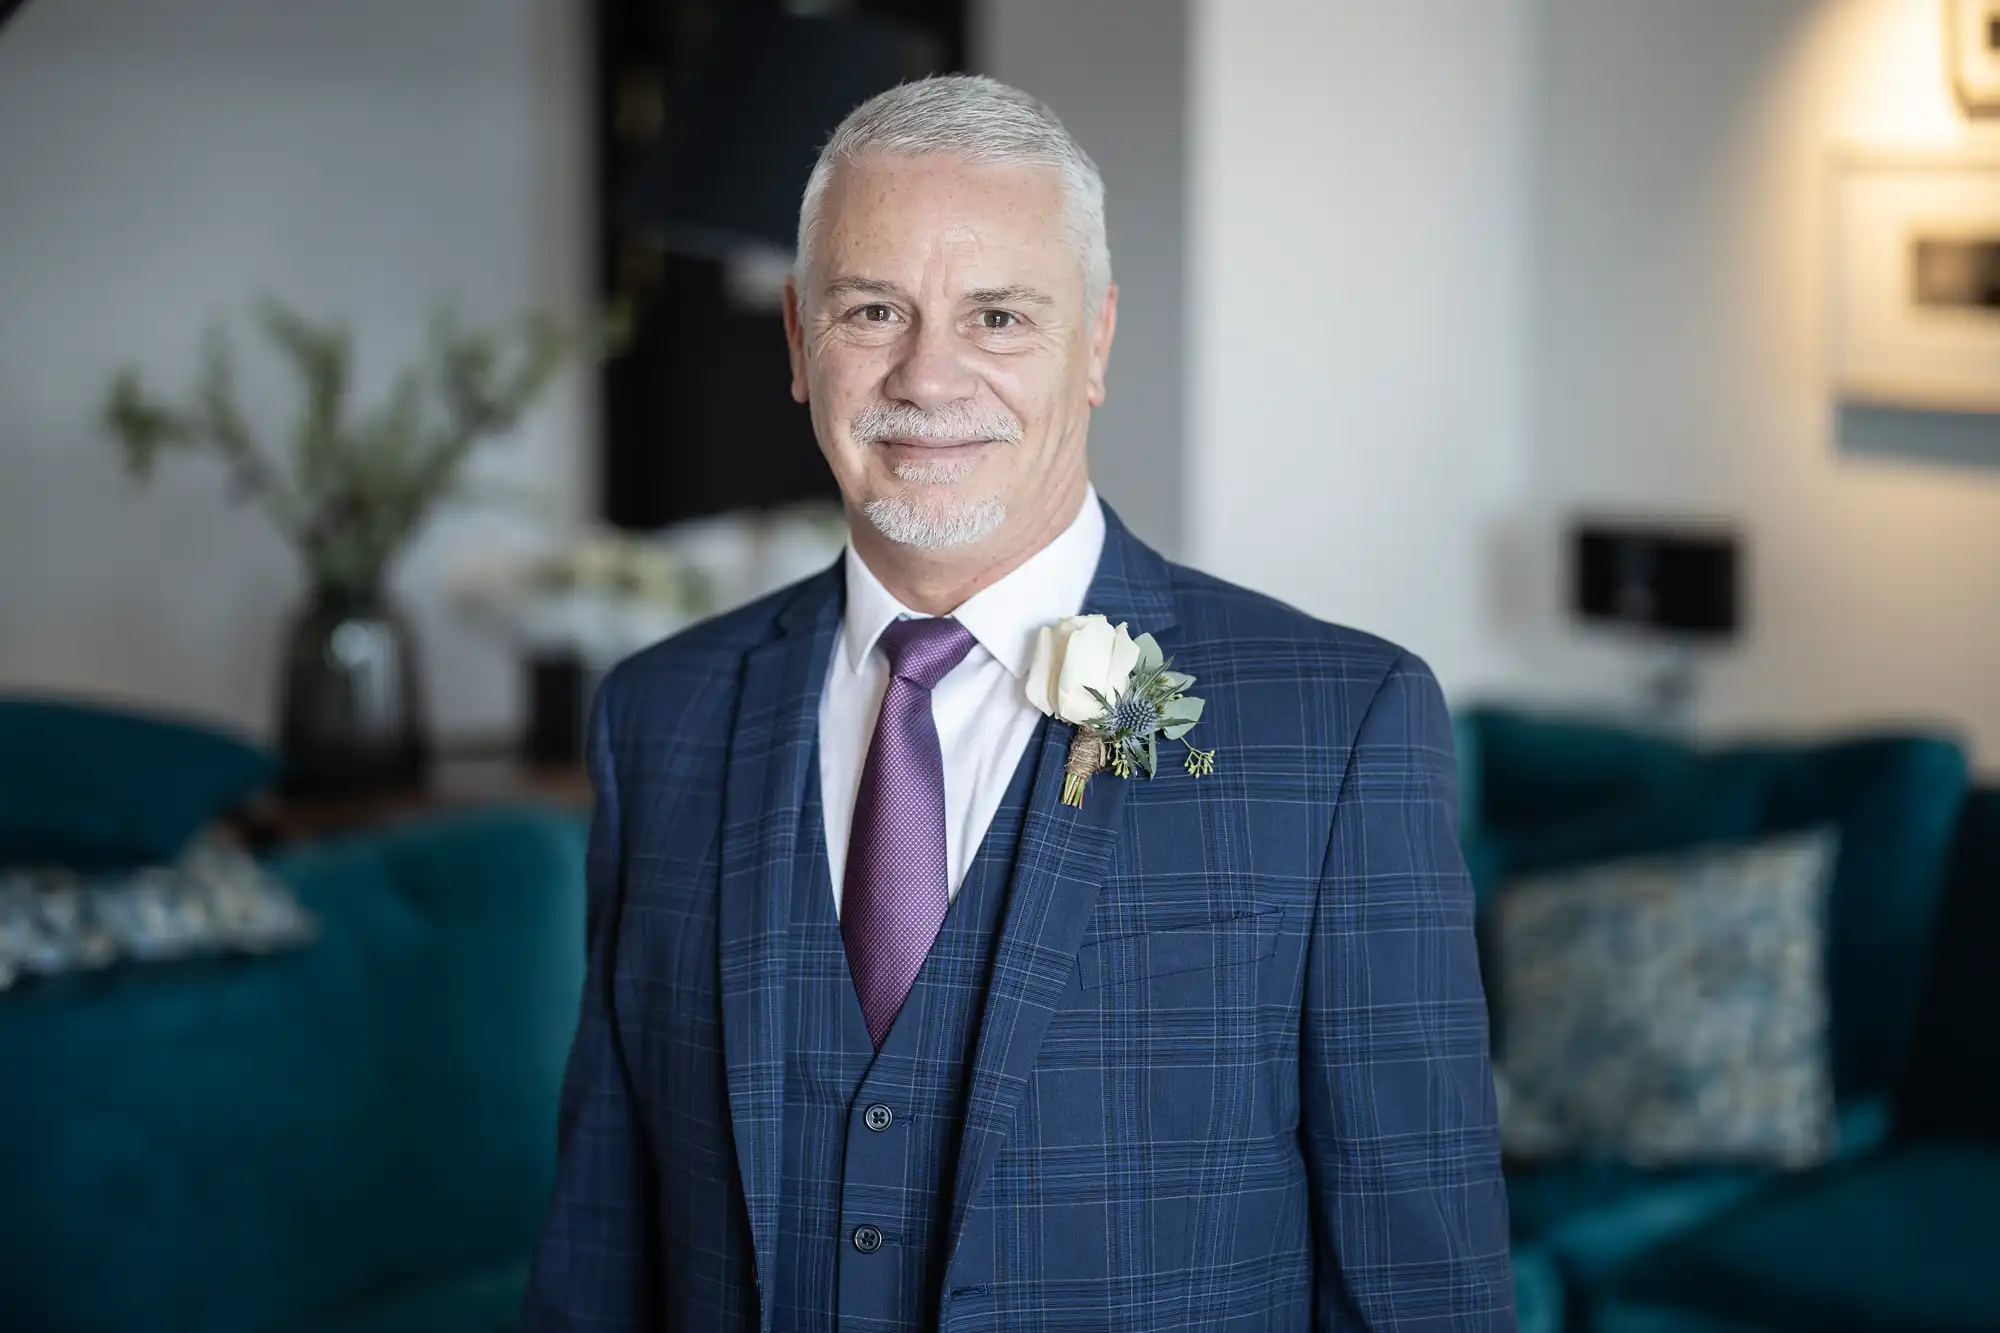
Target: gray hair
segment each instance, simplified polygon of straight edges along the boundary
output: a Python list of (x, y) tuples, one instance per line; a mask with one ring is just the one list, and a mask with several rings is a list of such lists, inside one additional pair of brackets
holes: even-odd
[(1070, 230), (1083, 267), (1087, 308), (1095, 312), (1111, 281), (1104, 208), (1104, 186), (1096, 165), (1047, 106), (1018, 89), (983, 76), (949, 75), (902, 84), (865, 101), (843, 120), (822, 150), (807, 182), (800, 210), (796, 272), (802, 282), (808, 271), (824, 198), (836, 166), (871, 151), (899, 156), (951, 155), (978, 164), (1045, 167), (1058, 171), (1063, 181)]

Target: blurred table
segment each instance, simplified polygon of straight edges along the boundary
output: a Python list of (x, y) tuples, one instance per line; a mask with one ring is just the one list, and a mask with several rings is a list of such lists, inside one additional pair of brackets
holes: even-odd
[(444, 748), (434, 759), (428, 780), (418, 788), (349, 795), (297, 795), (273, 791), (257, 798), (236, 815), (233, 822), (248, 843), (261, 847), (362, 831), (415, 818), (496, 805), (539, 804), (588, 813), (593, 796), (583, 765), (533, 765), (521, 758), (518, 745), (510, 740), (464, 744)]

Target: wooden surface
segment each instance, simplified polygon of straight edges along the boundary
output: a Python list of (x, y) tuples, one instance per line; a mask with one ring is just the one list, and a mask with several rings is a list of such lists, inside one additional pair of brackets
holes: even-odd
[(275, 792), (258, 797), (235, 819), (244, 836), (255, 845), (266, 846), (364, 831), (420, 817), (501, 805), (538, 804), (587, 813), (593, 796), (583, 766), (531, 766), (519, 758), (511, 745), (492, 744), (453, 748), (436, 756), (427, 782), (418, 789), (338, 796), (304, 796)]

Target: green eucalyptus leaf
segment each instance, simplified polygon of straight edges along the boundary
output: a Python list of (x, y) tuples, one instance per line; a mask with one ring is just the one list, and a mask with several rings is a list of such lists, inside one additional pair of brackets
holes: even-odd
[(1173, 714), (1162, 717), (1160, 730), (1170, 739), (1179, 740), (1201, 719), (1205, 702), (1198, 697), (1184, 696), (1175, 701)]
[(1138, 674), (1157, 672), (1163, 665), (1163, 655), (1155, 639), (1150, 633), (1137, 636), (1133, 641), (1140, 654), (1135, 671), (1135, 678)]
[(1149, 779), (1155, 775), (1157, 763), (1157, 732), (1147, 738), (1143, 764), (1146, 774)]
[(1164, 671), (1160, 677), (1161, 685), (1174, 695), (1181, 694), (1195, 683), (1195, 677), (1185, 673), (1170, 671)]

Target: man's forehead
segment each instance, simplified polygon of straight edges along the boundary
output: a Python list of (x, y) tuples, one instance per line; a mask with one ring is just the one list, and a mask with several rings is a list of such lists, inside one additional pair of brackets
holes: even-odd
[(821, 271), (828, 288), (887, 293), (912, 279), (912, 269), (943, 260), (965, 296), (1051, 299), (1049, 288), (1064, 284), (1057, 274), (1069, 266), (1061, 177), (1050, 167), (972, 163), (952, 156), (897, 157), (875, 154), (842, 165), (829, 191), (821, 224)]

